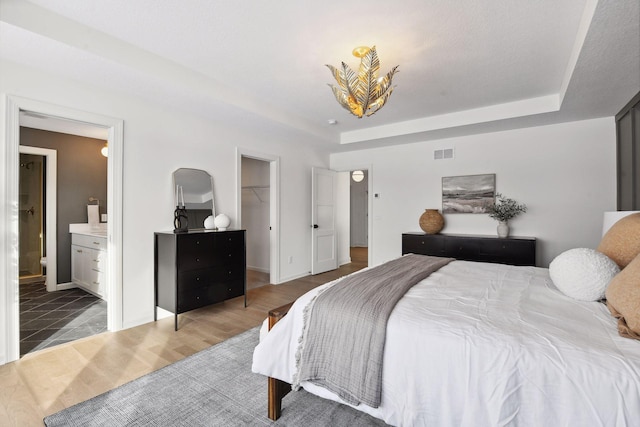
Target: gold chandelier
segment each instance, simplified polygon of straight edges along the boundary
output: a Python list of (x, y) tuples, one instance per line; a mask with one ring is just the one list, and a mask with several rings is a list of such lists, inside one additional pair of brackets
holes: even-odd
[(378, 78), (378, 73), (380, 65), (375, 46), (371, 48), (365, 47), (358, 47), (353, 50), (353, 55), (361, 59), (359, 70), (357, 74), (343, 61), (340, 69), (327, 64), (339, 86), (330, 85), (338, 103), (354, 115), (361, 119), (364, 114), (371, 116), (384, 106), (393, 91), (392, 82), (393, 76), (397, 70), (398, 66), (393, 67), (384, 77)]

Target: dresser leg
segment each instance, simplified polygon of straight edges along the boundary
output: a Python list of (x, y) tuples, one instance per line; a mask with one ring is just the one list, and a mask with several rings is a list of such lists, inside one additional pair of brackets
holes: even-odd
[(178, 329), (178, 316), (176, 313), (174, 316), (174, 328), (176, 332)]

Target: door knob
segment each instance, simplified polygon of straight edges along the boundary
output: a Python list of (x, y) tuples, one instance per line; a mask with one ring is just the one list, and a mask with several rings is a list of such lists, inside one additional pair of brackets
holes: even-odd
[(314, 224), (313, 227), (315, 229), (319, 228), (320, 227), (316, 224)]

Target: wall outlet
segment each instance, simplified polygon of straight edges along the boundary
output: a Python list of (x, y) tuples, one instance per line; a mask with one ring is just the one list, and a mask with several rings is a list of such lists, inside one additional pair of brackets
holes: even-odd
[(101, 214), (101, 222), (105, 222), (106, 224), (107, 220), (107, 214)]

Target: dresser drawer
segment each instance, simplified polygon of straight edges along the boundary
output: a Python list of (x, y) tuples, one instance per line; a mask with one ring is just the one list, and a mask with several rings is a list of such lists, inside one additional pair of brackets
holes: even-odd
[(244, 281), (242, 280), (236, 280), (234, 281), (225, 283), (225, 284), (227, 291), (227, 298), (234, 298), (239, 296), (244, 295)]
[(181, 313), (215, 303), (224, 301), (227, 297), (228, 292), (227, 287), (222, 285), (216, 286), (201, 287), (182, 291), (178, 296), (177, 307), (177, 312)]
[(476, 260), (482, 246), (483, 240), (479, 239), (470, 240), (466, 239), (453, 238), (445, 240), (445, 250), (444, 252), (445, 256), (452, 257), (461, 260)]
[(245, 245), (245, 241), (244, 232), (238, 231), (232, 231), (228, 232), (215, 234), (214, 244), (215, 246), (215, 250), (220, 253), (224, 253), (241, 252)]
[(488, 244), (482, 245), (478, 254), (479, 260), (506, 264), (523, 266), (530, 265), (535, 265), (535, 240), (520, 240), (498, 239)]
[(438, 237), (431, 236), (409, 235), (403, 235), (402, 242), (402, 253), (404, 254), (411, 253), (438, 256), (443, 256), (445, 249), (445, 240)]
[(215, 252), (213, 235), (205, 233), (201, 234), (183, 235), (177, 241), (177, 265), (179, 270), (185, 270), (198, 269), (211, 266), (211, 262), (215, 257)]
[(207, 268), (205, 269), (179, 271), (177, 279), (178, 292), (179, 296), (183, 292), (189, 291), (193, 289), (209, 286), (222, 282), (222, 279), (219, 270), (215, 269)]

